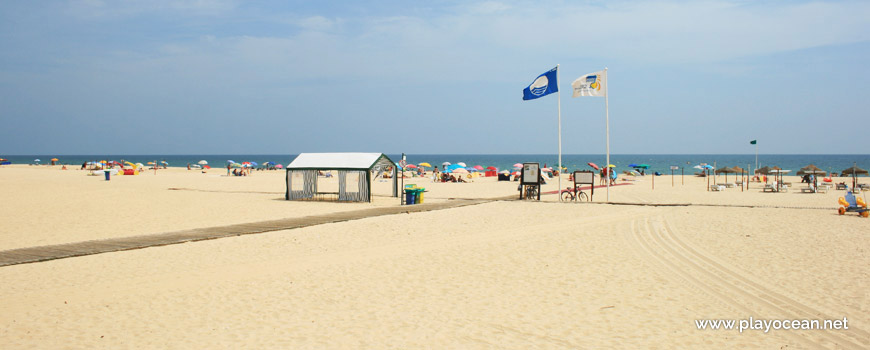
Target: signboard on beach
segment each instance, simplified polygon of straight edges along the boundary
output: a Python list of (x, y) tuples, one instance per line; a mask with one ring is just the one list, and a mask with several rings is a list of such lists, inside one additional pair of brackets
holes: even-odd
[(575, 184), (594, 184), (594, 173), (590, 171), (575, 171), (574, 174), (574, 180)]
[(670, 166), (670, 169), (673, 170), (677, 170), (680, 168), (677, 166)]
[(535, 185), (539, 184), (540, 170), (540, 163), (523, 163), (522, 180), (522, 185)]
[(591, 171), (574, 171), (573, 175), (574, 181), (574, 187), (575, 189), (581, 185), (590, 185), (589, 201), (590, 199), (590, 202), (594, 193), (594, 181), (595, 173)]

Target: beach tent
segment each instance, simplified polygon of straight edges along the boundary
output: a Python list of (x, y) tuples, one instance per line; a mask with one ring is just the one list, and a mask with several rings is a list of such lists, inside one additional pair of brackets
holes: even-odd
[[(337, 195), (339, 201), (371, 202), (371, 186), (373, 176), (392, 167), (392, 197), (398, 197), (397, 167), (394, 166), (394, 162), (382, 153), (300, 153), (286, 168), (286, 200), (310, 200), (321, 199), (327, 195)], [(337, 193), (319, 192), (317, 184), (318, 180), (318, 172), (336, 170), (338, 174), (339, 189)], [(347, 181), (349, 175), (357, 175), (358, 179), (356, 183), (349, 187)], [(294, 184), (294, 175), (302, 175), (295, 177), (296, 184)]]

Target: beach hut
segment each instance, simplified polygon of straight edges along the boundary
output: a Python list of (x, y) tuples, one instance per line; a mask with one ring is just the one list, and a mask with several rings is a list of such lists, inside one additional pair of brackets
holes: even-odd
[[(286, 200), (312, 200), (321, 199), (329, 195), (337, 195), (337, 201), (371, 202), (372, 177), (388, 169), (392, 169), (391, 175), (392, 183), (392, 197), (398, 197), (397, 167), (384, 153), (300, 153), (286, 168)], [(338, 174), (338, 192), (324, 192), (318, 191), (318, 172), (337, 170)], [(352, 177), (356, 175), (357, 181), (348, 185), (348, 175)], [(294, 181), (301, 182), (294, 185)]]

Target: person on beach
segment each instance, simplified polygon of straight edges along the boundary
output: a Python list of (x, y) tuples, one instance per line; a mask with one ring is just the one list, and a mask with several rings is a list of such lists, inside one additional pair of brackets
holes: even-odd
[(231, 166), (229, 163), (226, 168), (227, 168), (227, 176), (230, 176), (231, 174)]

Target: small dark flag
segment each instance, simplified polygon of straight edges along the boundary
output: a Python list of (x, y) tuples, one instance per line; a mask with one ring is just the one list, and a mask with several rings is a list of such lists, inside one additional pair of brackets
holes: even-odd
[(750, 144), (754, 145), (757, 144), (757, 140), (754, 140), (750, 141)]

